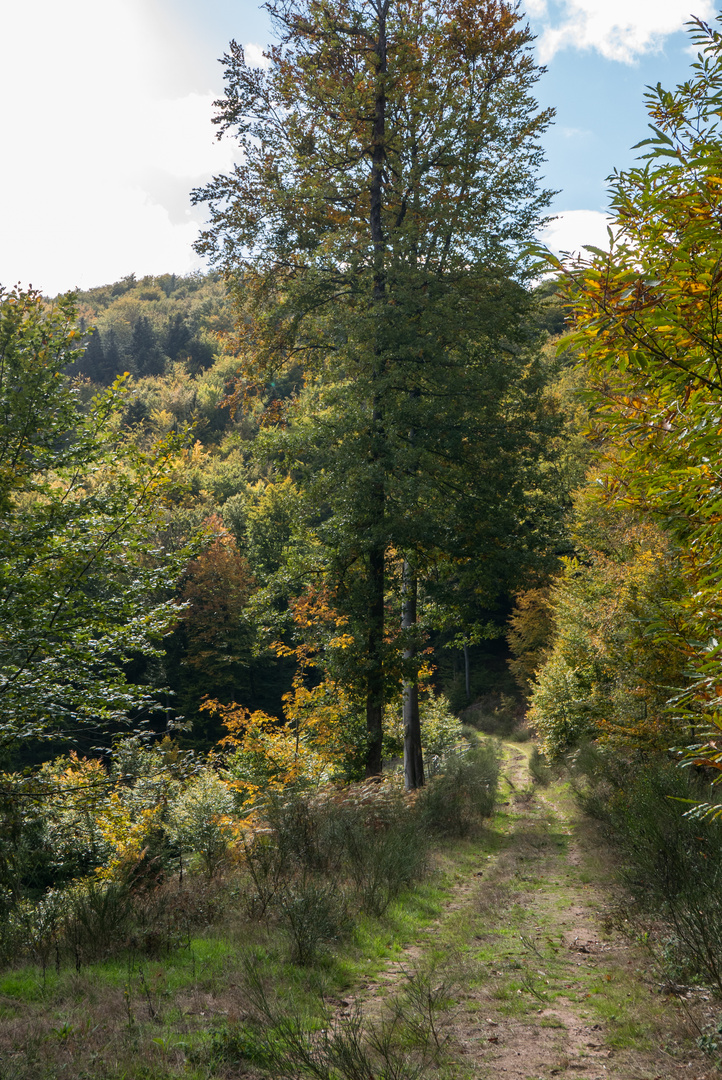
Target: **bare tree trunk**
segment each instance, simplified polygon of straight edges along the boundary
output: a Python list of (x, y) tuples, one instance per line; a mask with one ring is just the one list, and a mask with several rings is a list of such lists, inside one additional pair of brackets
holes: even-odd
[(469, 650), (468, 645), (464, 644), (463, 648), (465, 669), (465, 689), (467, 702), (470, 702), (471, 698), (470, 691), (470, 673)]
[(366, 760), (366, 776), (381, 775), (383, 762), (382, 755), (384, 692), (383, 650), (384, 644), (384, 631), (385, 553), (382, 545), (376, 545), (371, 551), (369, 561), (369, 581), (371, 592), (367, 642), (368, 672), (366, 690), (366, 713), (368, 742)]
[[(384, 666), (383, 661), (385, 614), (384, 601), (385, 579), (385, 546), (382, 540), (374, 544), (369, 554), (370, 607), (367, 640), (368, 672), (366, 694), (366, 712), (368, 743), (366, 761), (366, 776), (381, 775), (384, 698)], [(375, 67), (378, 80), (372, 132), (372, 163), (370, 181), (370, 230), (374, 253), (373, 299), (376, 304), (386, 302), (385, 245), (382, 218), (383, 196), (383, 170), (386, 154), (385, 139), (387, 51), (386, 28), (389, 0), (376, 0), (378, 23), (378, 39), (375, 45)], [(385, 504), (384, 482), (377, 476), (372, 481), (372, 503), (376, 520), (372, 521), (372, 527), (382, 527)], [(379, 393), (375, 391), (372, 414), (372, 439), (375, 444), (384, 438), (382, 404)], [(378, 347), (374, 379), (381, 375), (380, 351)], [(374, 450), (372, 463), (378, 468), (378, 453)]]
[[(421, 741), (421, 731), (419, 711), (418, 680), (416, 672), (403, 683), (404, 765), (404, 777), (406, 790), (412, 790), (424, 785), (424, 771)], [(404, 559), (403, 570), (403, 580), (402, 629), (415, 629), (417, 618), (417, 598), (418, 586), (416, 574), (408, 561)], [(416, 641), (411, 640), (404, 652), (404, 660), (411, 661), (415, 660), (417, 651)]]

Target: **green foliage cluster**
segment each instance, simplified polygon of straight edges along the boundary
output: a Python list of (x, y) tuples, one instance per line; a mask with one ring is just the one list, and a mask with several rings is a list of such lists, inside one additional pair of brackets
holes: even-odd
[(419, 798), (419, 807), (422, 821), (431, 831), (450, 836), (464, 836), (469, 834), (482, 818), (490, 816), (493, 810), (499, 771), (498, 755), (492, 743), (488, 740), (485, 744), (475, 747), (466, 754), (456, 755), (448, 760), (444, 769), (424, 790)]
[(186, 553), (168, 551), (161, 539), (173, 481), (171, 461), (181, 445), (180, 439), (153, 440), (143, 449), (126, 436), (119, 424), (128, 386), (121, 380), (83, 405), (77, 388), (65, 378), (65, 369), (78, 355), (79, 335), (73, 298), (64, 298), (49, 307), (36, 292), (0, 291), (0, 674), (0, 756), (15, 755), (25, 742), (71, 736), (82, 725), (108, 729), (127, 718), (131, 711), (154, 703), (144, 689), (128, 679), (128, 665), (137, 657), (158, 658), (160, 640), (178, 616), (172, 593)]
[[(457, 753), (466, 751), (467, 747), (464, 739), (462, 721), (451, 711), (448, 701), (444, 695), (436, 695), (430, 691), (420, 694), (419, 709), (421, 721), (422, 745), (427, 775), (431, 776), (442, 769), (450, 757)], [(384, 756), (392, 758), (403, 755), (403, 717), (400, 711), (387, 708), (384, 724)]]
[(218, 336), (232, 329), (230, 306), (226, 291), (219, 275), (194, 274), (186, 277), (172, 275), (148, 276), (137, 282), (133, 274), (116, 283), (76, 293), (81, 329), (89, 328), (84, 352), (74, 361), (71, 371), (99, 384), (108, 385), (125, 371), (138, 378), (158, 376), (171, 371), (174, 365), (181, 365), (190, 373), (197, 374), (210, 367), (218, 350)]
[[(635, 511), (605, 502), (595, 489), (587, 489), (578, 496), (573, 534), (578, 554), (566, 559), (562, 574), (548, 596), (537, 597), (536, 612), (541, 602), (547, 649), (531, 692), (529, 718), (539, 733), (545, 753), (553, 759), (586, 738), (601, 738), (663, 750), (685, 736), (686, 728), (669, 715), (667, 703), (674, 690), (684, 682), (686, 659), (683, 640), (675, 631), (676, 600), (683, 594), (677, 549), (667, 535), (653, 522), (641, 520)], [(526, 608), (526, 628), (531, 624), (532, 656), (539, 656), (535, 635), (539, 633)]]
[(590, 431), (603, 460), (593, 473), (595, 514), (582, 513), (577, 526), (578, 558), (567, 566), (552, 599), (556, 629), (534, 691), (533, 713), (550, 754), (559, 752), (583, 735), (604, 735), (658, 749), (686, 741), (694, 760), (718, 767), (720, 575), (719, 497), (720, 347), (718, 322), (720, 188), (719, 85), (722, 68), (722, 34), (700, 20), (692, 20), (689, 31), (699, 51), (689, 79), (670, 92), (657, 85), (646, 94), (652, 135), (641, 144), (642, 164), (612, 177), (611, 199), (614, 218), (609, 251), (590, 249), (590, 259), (567, 266), (552, 260), (567, 277), (567, 294), (576, 324), (568, 342), (578, 349), (592, 386)]
[[(688, 805), (710, 797), (709, 780), (689, 769), (681, 769), (664, 755), (626, 754), (584, 746), (572, 760), (572, 776), (585, 810), (603, 823), (621, 855), (621, 874), (631, 899), (626, 915), (656, 950), (671, 985), (702, 982), (722, 990), (722, 827), (718, 821), (702, 820), (681, 811)], [(653, 922), (662, 919), (661, 927)]]
[(401, 891), (426, 874), (429, 837), (465, 835), (493, 811), (498, 772), (496, 749), (489, 744), (452, 760), (415, 801), (404, 795), (397, 781), (303, 791), (302, 785), (267, 797), (251, 822), (240, 800), (230, 771), (178, 747), (167, 739), (149, 748), (136, 736), (120, 740), (104, 769), (98, 762), (73, 755), (52, 761), (31, 777), (5, 773), (0, 779), (2, 830), (7, 839), (0, 863), (0, 945), (4, 962), (25, 955), (46, 966), (70, 963), (76, 967), (138, 947), (152, 955), (177, 946), (191, 927), (214, 919), (214, 897), (222, 896), (249, 920), (270, 920), (287, 932), (291, 959), (306, 966), (350, 929), (352, 917), (361, 911), (378, 918)]

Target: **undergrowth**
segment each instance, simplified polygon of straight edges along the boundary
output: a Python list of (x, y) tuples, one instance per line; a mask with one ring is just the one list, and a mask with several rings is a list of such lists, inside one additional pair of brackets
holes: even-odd
[(433, 845), (471, 834), (492, 811), (498, 773), (498, 749), (491, 743), (476, 747), (417, 793), (405, 794), (393, 780), (270, 797), (254, 828), (243, 832), (211, 876), (202, 866), (179, 873), (155, 864), (153, 874), (129, 874), (117, 881), (88, 880), (10, 905), (3, 926), (4, 975), (0, 976), (0, 1078), (18, 1080), (65, 1075), (130, 1079), (222, 1075), (226, 1064), (242, 1061), (258, 1073), (344, 1079), (420, 1077), (442, 1059), (444, 1042), (441, 1020), (448, 996), (441, 983), (418, 971), (408, 978), (403, 992), (372, 1019), (353, 1010), (339, 1012), (330, 1002), (349, 984), (389, 955), (396, 937), (417, 934), (419, 921), (434, 916), (434, 900), (426, 917), (420, 897), (435, 890), (424, 882), (433, 864)]
[(571, 775), (582, 808), (601, 823), (622, 857), (621, 875), (629, 900), (623, 907), (623, 915), (636, 927), (644, 924), (637, 934), (647, 943), (653, 946), (671, 984), (703, 982), (722, 992), (722, 821), (699, 818), (688, 810), (708, 796), (708, 780), (701, 774), (678, 766), (663, 755), (632, 756), (588, 746), (578, 751), (570, 761)]
[(381, 1015), (368, 1019), (355, 1007), (344, 1014), (323, 1007), (314, 1017), (288, 1008), (287, 1002), (279, 1002), (271, 987), (262, 961), (252, 955), (246, 958), (244, 976), (244, 1020), (229, 1023), (216, 1033), (207, 1052), (207, 1059), (239, 1066), (251, 1064), (277, 1078), (310, 1076), (320, 1080), (409, 1080), (426, 1075), (430, 1068), (436, 1069), (442, 1061), (447, 1040), (444, 1019), (452, 998), (452, 985), (443, 980), (438, 982), (432, 970), (416, 970), (408, 974), (401, 992), (385, 1002)]

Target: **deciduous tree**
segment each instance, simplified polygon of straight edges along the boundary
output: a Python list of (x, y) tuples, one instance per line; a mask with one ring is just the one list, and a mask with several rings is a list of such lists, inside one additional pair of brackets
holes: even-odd
[(166, 441), (143, 453), (119, 434), (119, 416), (125, 391), (122, 380), (82, 408), (78, 390), (63, 373), (78, 357), (83, 338), (74, 322), (73, 297), (60, 298), (52, 308), (36, 292), (0, 291), (0, 660), (0, 755), (14, 752), (27, 740), (52, 739), (90, 723), (97, 729), (128, 718), (130, 711), (153, 702), (143, 688), (129, 684), (125, 666), (132, 657), (155, 654), (163, 634), (177, 617), (177, 607), (168, 597), (180, 569), (179, 560), (162, 551), (158, 533), (174, 444)]
[[(523, 366), (528, 302), (519, 250), (537, 225), (549, 194), (537, 188), (541, 135), (551, 116), (538, 108), (531, 92), (539, 73), (531, 53), (531, 36), (516, 5), (497, 0), (273, 0), (267, 5), (279, 35), (266, 69), (250, 67), (236, 42), (225, 59), (227, 95), (218, 103), (220, 132), (236, 132), (242, 156), (231, 175), (217, 177), (194, 197), (210, 205), (211, 220), (197, 247), (224, 268), (244, 305), (237, 331), (247, 358), (241, 390), (272, 397), (271, 386), (292, 364), (300, 369), (305, 390), (286, 416), (276, 402), (269, 420), (289, 423), (304, 465), (316, 461), (318, 539), (356, 640), (356, 668), (362, 674), (369, 738), (368, 773), (380, 771), (384, 701), (404, 673), (411, 694), (417, 663), (408, 625), (405, 668), (391, 656), (386, 609), (392, 550), (406, 565), (407, 623), (418, 574), (443, 536), (441, 503), (464, 485), (457, 467), (478, 466), (484, 453), (467, 453), (484, 429), (474, 419), (475, 403), (495, 392), (484, 373), (491, 365), (503, 394)], [(493, 506), (509, 504), (519, 487), (519, 471), (486, 461), (485, 474), (497, 473)], [(493, 507), (479, 495), (479, 512), (488, 517)]]
[(657, 84), (646, 96), (652, 134), (639, 145), (643, 150), (640, 165), (612, 176), (611, 201), (613, 217), (609, 252), (592, 249), (585, 264), (555, 265), (568, 274), (577, 327), (570, 340), (583, 353), (594, 383), (595, 433), (607, 459), (602, 479), (609, 499), (655, 520), (676, 543), (683, 585), (665, 624), (652, 623), (647, 633), (659, 636), (659, 646), (674, 639), (687, 655), (687, 670), (670, 702), (671, 715), (696, 727), (702, 719), (713, 724), (712, 760), (722, 721), (719, 627), (722, 616), (722, 584), (720, 495), (722, 474), (719, 431), (722, 420), (722, 342), (718, 313), (722, 299), (722, 145), (719, 124), (722, 77), (722, 34), (697, 18), (690, 23), (691, 38), (700, 50), (689, 79), (669, 92)]

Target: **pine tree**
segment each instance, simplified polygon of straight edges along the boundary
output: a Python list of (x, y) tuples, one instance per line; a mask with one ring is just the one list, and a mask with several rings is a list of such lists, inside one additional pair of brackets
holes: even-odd
[(128, 367), (124, 364), (117, 343), (114, 330), (111, 328), (108, 333), (105, 345), (105, 353), (106, 369), (108, 373), (108, 381), (111, 382), (119, 375), (124, 373)]
[(158, 345), (155, 333), (148, 317), (140, 315), (133, 328), (130, 351), (136, 373), (140, 377), (162, 374), (164, 369), (164, 357)]
[(164, 343), (164, 350), (166, 354), (173, 361), (177, 360), (182, 350), (184, 350), (192, 336), (191, 332), (186, 323), (181, 313), (177, 313), (169, 318)]
[(85, 350), (78, 364), (78, 370), (79, 374), (86, 376), (94, 382), (107, 383), (106, 360), (101, 337), (97, 328), (92, 328), (88, 335)]

